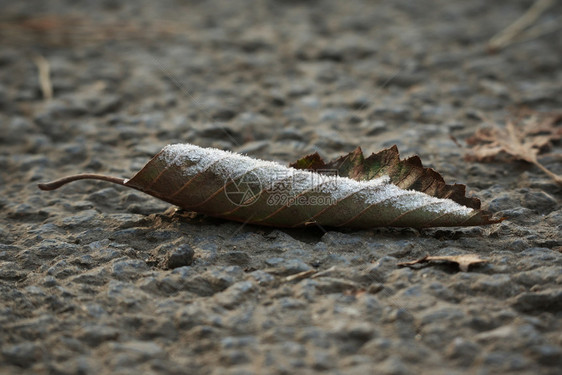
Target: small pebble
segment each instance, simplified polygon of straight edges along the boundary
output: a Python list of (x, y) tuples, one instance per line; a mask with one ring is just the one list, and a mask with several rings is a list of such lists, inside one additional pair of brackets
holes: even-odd
[(164, 262), (164, 266), (169, 269), (174, 269), (180, 267), (188, 266), (192, 264), (194, 256), (194, 250), (190, 245), (186, 244), (182, 244), (176, 249), (169, 251)]

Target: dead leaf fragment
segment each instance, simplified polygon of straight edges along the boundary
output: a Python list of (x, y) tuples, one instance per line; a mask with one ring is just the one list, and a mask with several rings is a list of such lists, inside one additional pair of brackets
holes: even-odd
[(470, 148), (464, 158), (469, 161), (487, 162), (493, 160), (502, 154), (506, 154), (512, 159), (525, 161), (538, 167), (558, 184), (562, 186), (562, 177), (549, 170), (538, 161), (538, 156), (552, 148), (552, 143), (562, 139), (562, 113), (541, 114), (530, 112), (521, 114), (519, 121), (507, 120), (505, 127), (501, 127), (495, 124), (490, 127), (478, 129), (473, 136), (466, 140)]
[(466, 254), (464, 255), (438, 256), (426, 256), (417, 260), (406, 262), (398, 263), (398, 266), (411, 266), (417, 264), (435, 261), (443, 261), (456, 263), (459, 265), (459, 269), (464, 272), (467, 272), (470, 265), (482, 263), (487, 262), (487, 260), (481, 259), (478, 255), (474, 254)]
[(383, 176), (389, 176), (391, 183), (405, 190), (415, 190), (437, 198), (450, 199), (462, 205), (479, 210), (481, 204), (479, 199), (472, 197), (466, 197), (466, 186), (461, 184), (447, 185), (441, 175), (433, 169), (424, 167), (419, 156), (414, 156), (401, 160), (397, 147), (393, 146), (373, 154), (366, 158), (359, 146), (349, 154), (327, 163), (316, 153), (308, 155), (291, 164), (290, 167), (297, 169), (304, 169), (323, 174), (336, 172), (339, 177), (347, 177), (358, 181), (371, 180)]

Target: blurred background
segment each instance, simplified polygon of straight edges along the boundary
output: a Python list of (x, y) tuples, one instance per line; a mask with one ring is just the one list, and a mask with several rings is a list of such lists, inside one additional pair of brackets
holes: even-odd
[[(316, 151), (327, 157), (362, 144), (369, 152), (395, 143), (405, 153), (430, 151), (430, 154), (451, 146), (449, 133), (460, 139), (471, 133), (481, 120), (479, 112), (501, 120), (510, 108), (524, 106), (547, 109), (560, 106), (561, 72), (560, 3), (547, 1), (531, 23), (533, 33), (516, 33), (496, 46), (490, 44), (494, 37), (528, 11), (535, 1), (320, 1), (154, 1), (49, 1), (3, 2), (0, 20), (0, 103), (3, 141), (19, 143), (36, 152), (71, 139), (85, 149), (118, 145), (136, 153), (152, 154), (164, 144), (178, 141), (235, 150), (286, 161), (298, 154)], [(70, 160), (80, 162), (75, 154)]]

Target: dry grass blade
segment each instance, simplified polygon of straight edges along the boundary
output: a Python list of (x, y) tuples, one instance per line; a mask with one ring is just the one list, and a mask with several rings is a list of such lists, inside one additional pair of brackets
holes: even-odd
[[(535, 26), (535, 27), (530, 28), (550, 6), (554, 4), (554, 0), (537, 0), (521, 17), (490, 39), (488, 46), (489, 51), (497, 51), (509, 45), (521, 40), (518, 39), (527, 40), (529, 35), (533, 35), (533, 37), (537, 37), (546, 33), (556, 30), (549, 27), (543, 30)], [(518, 38), (526, 29), (528, 35)], [(561, 28), (559, 24), (557, 28)]]
[(302, 272), (285, 277), (285, 281), (289, 282), (292, 281), (299, 280), (303, 279), (308, 278), (316, 273), (316, 271), (314, 270), (308, 270)]
[(483, 263), (488, 261), (481, 259), (478, 255), (474, 254), (467, 254), (465, 255), (439, 256), (426, 256), (417, 260), (406, 262), (399, 263), (398, 266), (411, 266), (417, 264), (435, 261), (443, 261), (456, 263), (459, 265), (459, 269), (464, 272), (467, 272), (470, 265)]
[(323, 271), (318, 272), (310, 277), (313, 279), (323, 277), (332, 273), (337, 270), (337, 266), (333, 266)]
[(508, 154), (511, 158), (528, 162), (534, 164), (558, 184), (562, 186), (562, 176), (556, 174), (548, 169), (538, 160), (538, 156), (551, 148), (553, 142), (562, 140), (562, 128), (560, 124), (562, 120), (562, 113), (552, 114), (545, 114), (527, 113), (517, 122), (509, 119), (504, 128), (495, 125), (491, 127), (478, 129), (473, 136), (466, 140), (471, 147), (466, 156), (467, 161), (475, 161), (484, 162), (492, 160), (502, 153)]
[(53, 96), (53, 89), (50, 77), (50, 65), (47, 59), (40, 55), (36, 55), (33, 60), (38, 69), (39, 82), (42, 93), (45, 100), (50, 100)]

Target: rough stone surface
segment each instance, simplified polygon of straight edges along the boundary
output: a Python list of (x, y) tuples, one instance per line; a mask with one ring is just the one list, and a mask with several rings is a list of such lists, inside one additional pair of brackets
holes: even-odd
[[(562, 365), (562, 191), (538, 169), (523, 163), (468, 164), (450, 135), (462, 144), (482, 123), (481, 116), (503, 123), (511, 107), (550, 111), (562, 109), (562, 41), (560, 30), (489, 54), (485, 42), (523, 14), (533, 1), (365, 1), (152, 1), (83, 2), (3, 1), (0, 34), (0, 353), (1, 374), (182, 374), (186, 372), (201, 374), (558, 374)], [(491, 209), (509, 218), (501, 224), (483, 228), (337, 230), (319, 227), (296, 231), (243, 225), (178, 210), (142, 193), (99, 181), (77, 182), (50, 193), (37, 190), (36, 183), (76, 173), (99, 173), (129, 178), (165, 145), (180, 142), (217, 147), (287, 164), (313, 151), (330, 160), (360, 145), (367, 154), (397, 143), (403, 156), (419, 154), (426, 165), (441, 171), (448, 182), (463, 183)], [(430, 264), (411, 269), (396, 264), (430, 255), (458, 255), (472, 252), (489, 261), (463, 272), (451, 264)], [(43, 100), (35, 61), (39, 54), (49, 62), (54, 98)], [(550, 169), (562, 174), (559, 142), (541, 159)], [(555, 21), (562, 5), (556, 2), (537, 24)]]

